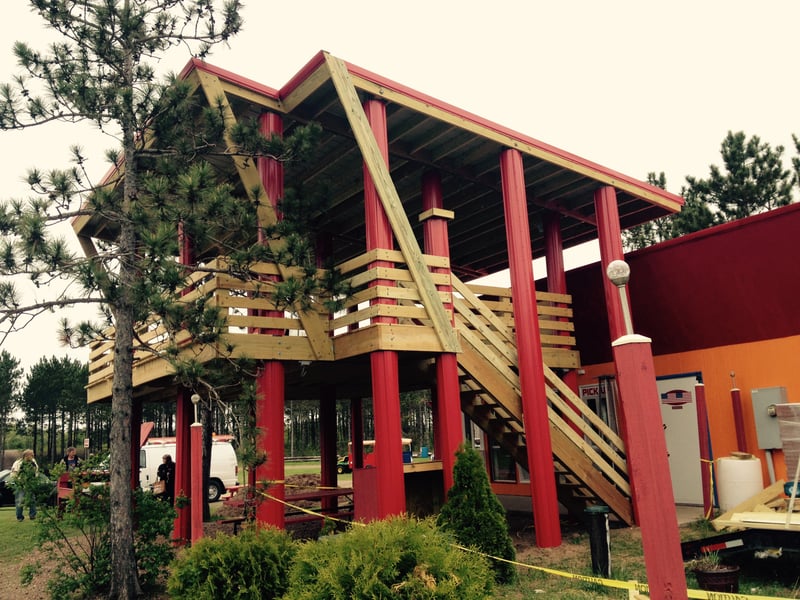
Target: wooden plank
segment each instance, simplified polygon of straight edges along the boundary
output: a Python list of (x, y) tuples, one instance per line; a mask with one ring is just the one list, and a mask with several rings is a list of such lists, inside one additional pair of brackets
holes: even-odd
[(560, 429), (551, 425), (551, 441), (554, 455), (582, 481), (584, 485), (600, 498), (616, 514), (627, 524), (633, 524), (632, 506), (629, 499), (624, 495), (597, 469), (593, 466), (590, 459), (578, 451), (572, 443)]
[(557, 391), (560, 395), (568, 400), (574, 405), (576, 410), (580, 411), (584, 419), (588, 420), (592, 426), (602, 431), (605, 438), (614, 446), (623, 451), (625, 446), (621, 438), (615, 433), (592, 411), (585, 404), (551, 369), (545, 366), (544, 370), (546, 382)]
[(516, 347), (516, 342), (512, 331), (504, 324), (502, 320), (495, 315), (483, 302), (481, 299), (476, 296), (470, 287), (465, 285), (455, 275), (452, 278), (453, 287), (457, 292), (463, 296), (465, 301), (472, 307), (478, 310), (479, 314), (486, 319), (489, 323), (503, 338)]
[(516, 347), (508, 343), (502, 335), (494, 332), (487, 323), (469, 309), (464, 301), (455, 297), (454, 304), (459, 317), (457, 324), (460, 334), (466, 327), (465, 322), (472, 326), (488, 344), (494, 348), (504, 356), (509, 363), (513, 364), (517, 364), (517, 356)]
[(516, 385), (508, 378), (516, 376), (505, 369), (501, 372), (494, 368), (476, 348), (465, 339), (463, 349), (458, 358), (460, 367), (473, 378), (498, 402), (502, 404), (505, 409), (518, 420), (522, 422), (522, 407), (518, 379)]
[(590, 165), (578, 162), (573, 158), (558, 152), (554, 152), (546, 147), (537, 146), (475, 121), (466, 119), (460, 115), (383, 85), (379, 85), (360, 76), (354, 75), (350, 77), (351, 84), (383, 99), (409, 108), (421, 114), (429, 116), (450, 125), (470, 132), (509, 148), (513, 148), (525, 154), (540, 158), (550, 163), (630, 193), (634, 196), (663, 207), (672, 212), (680, 212), (681, 204), (645, 187), (623, 179), (611, 173), (599, 170)]
[(545, 365), (551, 369), (560, 368), (572, 369), (581, 367), (579, 352), (574, 350), (549, 347), (542, 348), (543, 361)]
[(728, 511), (711, 521), (712, 526), (718, 531), (728, 526), (725, 522), (731, 521), (733, 514), (750, 511), (756, 506), (760, 504), (765, 504), (783, 495), (785, 480), (778, 480), (763, 490), (738, 504)]
[[(261, 226), (272, 225), (276, 222), (277, 218), (271, 202), (261, 182), (260, 174), (253, 160), (242, 157), (231, 157), (246, 192), (252, 201), (257, 203), (257, 209), (258, 221)], [(235, 145), (230, 136), (230, 129), (236, 123), (236, 119), (223, 88), (218, 77), (204, 71), (198, 71), (201, 87), (210, 106), (216, 106), (219, 101), (221, 106), (226, 129), (225, 134), (225, 141), (232, 149)], [(316, 313), (308, 314), (298, 311), (298, 316), (302, 322), (308, 338), (314, 350), (315, 358), (321, 360), (330, 360), (334, 358), (332, 344)], [(281, 275), (285, 280), (288, 275), (288, 269), (279, 264)], [(270, 241), (270, 247), (275, 246), (278, 242)]]
[(337, 360), (365, 354), (378, 350), (415, 351), (426, 352), (443, 352), (440, 340), (432, 328), (421, 327), (401, 324), (374, 324), (334, 338), (334, 344)]
[(318, 66), (309, 76), (305, 77), (301, 83), (293, 89), (291, 93), (283, 99), (283, 107), (286, 112), (290, 113), (300, 104), (326, 82), (328, 81), (329, 77), (328, 69), (325, 68), (325, 63)]
[(345, 64), (340, 60), (326, 53), (325, 56), (331, 77), (361, 153), (379, 196), (406, 263), (419, 290), (433, 326), (446, 352), (459, 352), (459, 339), (441, 302), (406, 214), (370, 127)]

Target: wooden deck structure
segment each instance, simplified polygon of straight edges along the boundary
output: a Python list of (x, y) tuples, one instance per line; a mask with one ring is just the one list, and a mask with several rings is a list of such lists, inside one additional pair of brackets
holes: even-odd
[[(225, 256), (213, 257), (211, 267), (221, 267), (216, 275), (196, 276), (188, 282), (184, 302), (205, 294), (227, 317), (227, 329), (219, 345), (199, 347), (186, 334), (182, 350), (209, 362), (233, 355), (262, 361), (264, 376), (259, 380), (261, 424), (282, 429), (283, 401), (290, 398), (374, 398), (377, 441), (399, 439), (399, 391), (432, 388), (438, 401), (435, 457), (441, 458), (445, 487), (452, 482), (453, 455), (461, 440), (462, 412), (530, 471), (538, 540), (547, 546), (560, 544), (560, 533), (538, 535), (558, 523), (557, 502), (576, 514), (592, 503), (605, 503), (626, 524), (634, 521), (624, 444), (576, 395), (575, 372), (580, 365), (570, 297), (564, 281), (562, 250), (599, 238), (605, 264), (623, 255), (619, 230), (680, 210), (682, 198), (456, 108), (321, 52), (281, 89), (273, 89), (199, 61), (191, 61), (182, 74), (200, 96), (223, 107), (229, 125), (241, 119), (279, 120), (282, 131), (314, 120), (324, 129), (316, 162), (289, 175), (300, 182), (328, 181), (332, 210), (316, 224), (329, 241), (330, 258), (357, 290), (343, 311), (330, 315), (319, 305), (307, 312), (290, 313), (280, 310), (250, 282), (224, 272)], [(143, 350), (135, 355), (134, 381), (137, 401), (177, 401), (179, 427), (188, 426), (186, 397), (174, 385), (168, 363)], [(216, 165), (221, 177), (234, 182), (243, 199), (259, 190), (259, 219), (266, 225), (277, 218), (268, 192), (272, 183), (257, 161), (235, 159)], [(380, 457), (373, 490), (354, 490), (356, 505), (360, 494), (377, 494), (375, 519), (403, 511), (402, 463), (388, 452)], [(89, 402), (105, 401), (111, 395), (111, 344), (97, 343), (90, 354)], [(114, 224), (86, 215), (73, 224), (87, 251), (97, 239), (113, 235)], [(617, 338), (623, 321), (616, 288), (603, 282), (612, 339)], [(510, 267), (516, 271), (516, 289), (477, 285), (469, 281)], [(529, 256), (548, 257), (548, 291), (534, 293)], [(139, 338), (156, 350), (164, 341), (164, 331), (157, 319), (139, 324)], [(335, 476), (335, 449), (323, 447), (323, 486), (329, 471)], [(257, 273), (279, 279), (288, 275), (285, 266), (261, 264)], [(282, 466), (270, 465), (258, 477), (282, 481)], [(267, 449), (277, 464), (283, 453), (283, 437)], [(282, 524), (283, 510), (258, 515), (260, 519)]]

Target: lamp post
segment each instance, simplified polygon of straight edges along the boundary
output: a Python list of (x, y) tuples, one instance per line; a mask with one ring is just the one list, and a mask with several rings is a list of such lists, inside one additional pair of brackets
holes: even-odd
[(619, 291), (626, 333), (612, 342), (621, 406), (627, 431), (626, 450), (632, 494), (641, 531), (650, 598), (655, 600), (687, 599), (687, 589), (680, 545), (680, 539), (665, 439), (662, 424), (650, 339), (634, 333), (625, 286), (630, 278), (630, 268), (624, 261), (614, 260), (607, 265), (606, 274)]
[(194, 408), (194, 422), (190, 425), (191, 487), (190, 505), (191, 509), (191, 542), (194, 543), (203, 536), (203, 495), (202, 456), (202, 426), (198, 418), (198, 408), (201, 398), (199, 394), (195, 393), (190, 398)]

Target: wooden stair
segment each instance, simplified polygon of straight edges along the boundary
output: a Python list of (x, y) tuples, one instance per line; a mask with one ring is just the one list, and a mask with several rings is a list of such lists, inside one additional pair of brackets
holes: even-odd
[[(524, 468), (528, 468), (525, 432), (513, 332), (463, 284), (454, 278), (454, 286), (460, 297), (455, 299), (456, 323), (462, 346), (458, 356), (462, 410), (496, 443)], [(581, 519), (586, 506), (604, 504), (624, 523), (633, 524), (633, 516), (623, 441), (595, 415), (549, 367), (544, 365), (551, 440), (558, 499), (571, 515)]]

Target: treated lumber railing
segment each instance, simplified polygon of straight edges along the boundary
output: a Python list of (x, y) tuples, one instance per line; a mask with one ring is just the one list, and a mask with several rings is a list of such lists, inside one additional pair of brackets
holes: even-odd
[[(462, 384), (462, 406), (468, 414), (521, 464), (527, 468), (524, 427), (513, 325), (513, 309), (510, 292), (501, 288), (466, 285), (454, 278), (456, 320), (462, 343), (462, 351), (459, 355)], [(546, 359), (544, 369), (553, 452), (559, 478), (571, 486), (580, 498), (590, 501), (603, 501), (626, 522), (632, 522), (630, 491), (623, 441), (553, 372)], [(550, 360), (566, 364), (577, 358), (569, 346), (573, 339), (560, 333), (572, 330), (572, 323), (561, 320), (571, 316), (570, 299), (568, 295), (536, 294), (543, 349), (547, 347)]]

